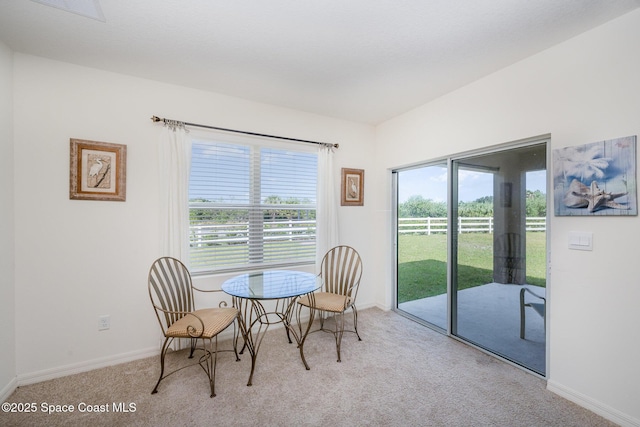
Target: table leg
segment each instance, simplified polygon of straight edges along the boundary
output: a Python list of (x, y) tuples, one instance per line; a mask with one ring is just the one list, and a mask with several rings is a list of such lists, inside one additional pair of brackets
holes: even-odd
[[(267, 314), (262, 304), (256, 300), (249, 300), (241, 298), (234, 298), (234, 304), (240, 312), (239, 322), (240, 328), (244, 343), (240, 353), (242, 355), (246, 348), (251, 356), (251, 369), (247, 385), (252, 386), (252, 380), (255, 369), (257, 356), (262, 339), (270, 324), (268, 320)], [(258, 323), (257, 330), (254, 326)]]
[[(294, 336), (300, 353), (301, 359), (307, 371), (311, 369), (310, 368), (304, 356), (304, 344), (307, 336), (311, 328), (315, 315), (315, 294), (312, 292), (307, 294), (311, 303), (309, 309), (309, 318), (305, 328), (303, 326), (301, 316), (304, 306), (297, 303), (298, 298), (292, 298), (285, 312), (285, 326)], [(295, 313), (295, 326), (291, 321)]]
[[(304, 306), (297, 304), (297, 297), (278, 300), (274, 311), (267, 312), (259, 300), (234, 297), (233, 302), (240, 312), (239, 321), (240, 329), (244, 342), (240, 355), (247, 349), (251, 357), (251, 370), (247, 386), (251, 386), (256, 365), (256, 361), (260, 346), (269, 326), (273, 323), (283, 322), (289, 343), (292, 343), (291, 334), (294, 336), (305, 368), (309, 370), (309, 366), (304, 356), (303, 347), (314, 318), (315, 310), (310, 309), (309, 320), (305, 328), (301, 321), (301, 313)], [(310, 292), (309, 297), (313, 303), (314, 294)], [(270, 320), (270, 315), (277, 319)], [(291, 321), (295, 318), (295, 324)]]

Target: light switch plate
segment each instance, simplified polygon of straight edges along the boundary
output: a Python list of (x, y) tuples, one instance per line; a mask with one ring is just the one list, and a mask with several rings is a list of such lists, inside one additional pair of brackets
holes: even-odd
[(593, 232), (581, 232), (573, 231), (569, 232), (568, 245), (569, 249), (577, 250), (592, 251), (593, 249)]

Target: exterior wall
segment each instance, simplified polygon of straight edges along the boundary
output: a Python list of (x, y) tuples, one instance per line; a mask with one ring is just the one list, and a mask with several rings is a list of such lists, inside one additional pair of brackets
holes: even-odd
[[(640, 65), (637, 43), (640, 38), (640, 11), (635, 11), (509, 67), (378, 126), (377, 131), (378, 168), (376, 180), (390, 183), (390, 169), (452, 154), (551, 133), (551, 150), (640, 133), (640, 79), (636, 76)], [(640, 344), (636, 338), (640, 312), (636, 307), (640, 292), (633, 266), (637, 262), (636, 247), (640, 232), (640, 217), (556, 217), (551, 214), (548, 232), (550, 245), (548, 292), (549, 351), (548, 388), (623, 425), (640, 425), (640, 407), (636, 404), (640, 391)], [(375, 255), (375, 277), (392, 277), (388, 259), (391, 251), (390, 212), (390, 188), (380, 185), (383, 195), (376, 206), (380, 212), (377, 225), (386, 239)], [(592, 252), (568, 250), (568, 232), (576, 230), (593, 232), (594, 247)], [(391, 306), (392, 286), (388, 286), (382, 296), (385, 306)]]

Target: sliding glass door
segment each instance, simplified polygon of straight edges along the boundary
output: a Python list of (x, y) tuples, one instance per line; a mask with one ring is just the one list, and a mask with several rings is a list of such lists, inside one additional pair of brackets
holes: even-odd
[(446, 163), (395, 171), (397, 194), (397, 311), (541, 374), (545, 375), (546, 243), (546, 143), (532, 143), (477, 155), (449, 159)]
[(447, 330), (447, 261), (448, 257), (447, 244), (448, 231), (447, 222), (447, 163), (431, 165), (402, 171), (396, 175), (398, 193), (397, 215), (397, 306), (406, 313), (443, 330)]

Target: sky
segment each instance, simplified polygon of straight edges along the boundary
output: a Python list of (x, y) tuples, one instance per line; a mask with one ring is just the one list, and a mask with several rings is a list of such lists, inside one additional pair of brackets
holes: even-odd
[(190, 199), (206, 199), (216, 201), (243, 203), (249, 203), (252, 185), (251, 176), (252, 165), (261, 171), (259, 179), (254, 179), (253, 185), (259, 183), (261, 197), (279, 196), (283, 199), (293, 198), (315, 202), (316, 194), (317, 155), (313, 153), (301, 152), (262, 147), (260, 151), (252, 151), (251, 147), (242, 145), (193, 140), (192, 151), (190, 182)]
[[(402, 203), (412, 196), (419, 195), (426, 199), (430, 199), (439, 202), (445, 202), (447, 198), (447, 166), (431, 166), (402, 171), (398, 174), (399, 190), (398, 194), (399, 202)], [(485, 196), (491, 196), (493, 189), (493, 174), (465, 170), (461, 170), (459, 176), (459, 201), (469, 202)], [(527, 173), (527, 189), (532, 191), (539, 190), (546, 194), (546, 170)]]
[[(203, 198), (211, 200), (243, 202), (249, 202), (249, 171), (251, 160), (250, 148), (232, 144), (194, 141), (190, 187), (190, 198)], [(315, 201), (315, 179), (317, 160), (315, 154), (292, 152), (276, 149), (263, 149), (260, 162), (262, 170), (262, 196), (278, 195), (285, 199), (293, 197), (303, 200)], [(399, 202), (403, 203), (410, 197), (416, 195), (439, 202), (447, 201), (447, 165), (433, 165), (399, 172)], [(491, 173), (466, 170), (459, 170), (459, 201), (469, 202), (485, 196), (491, 196), (493, 189), (493, 177)], [(539, 190), (546, 194), (546, 170), (527, 173), (527, 190)], [(218, 183), (211, 186), (211, 182)]]

